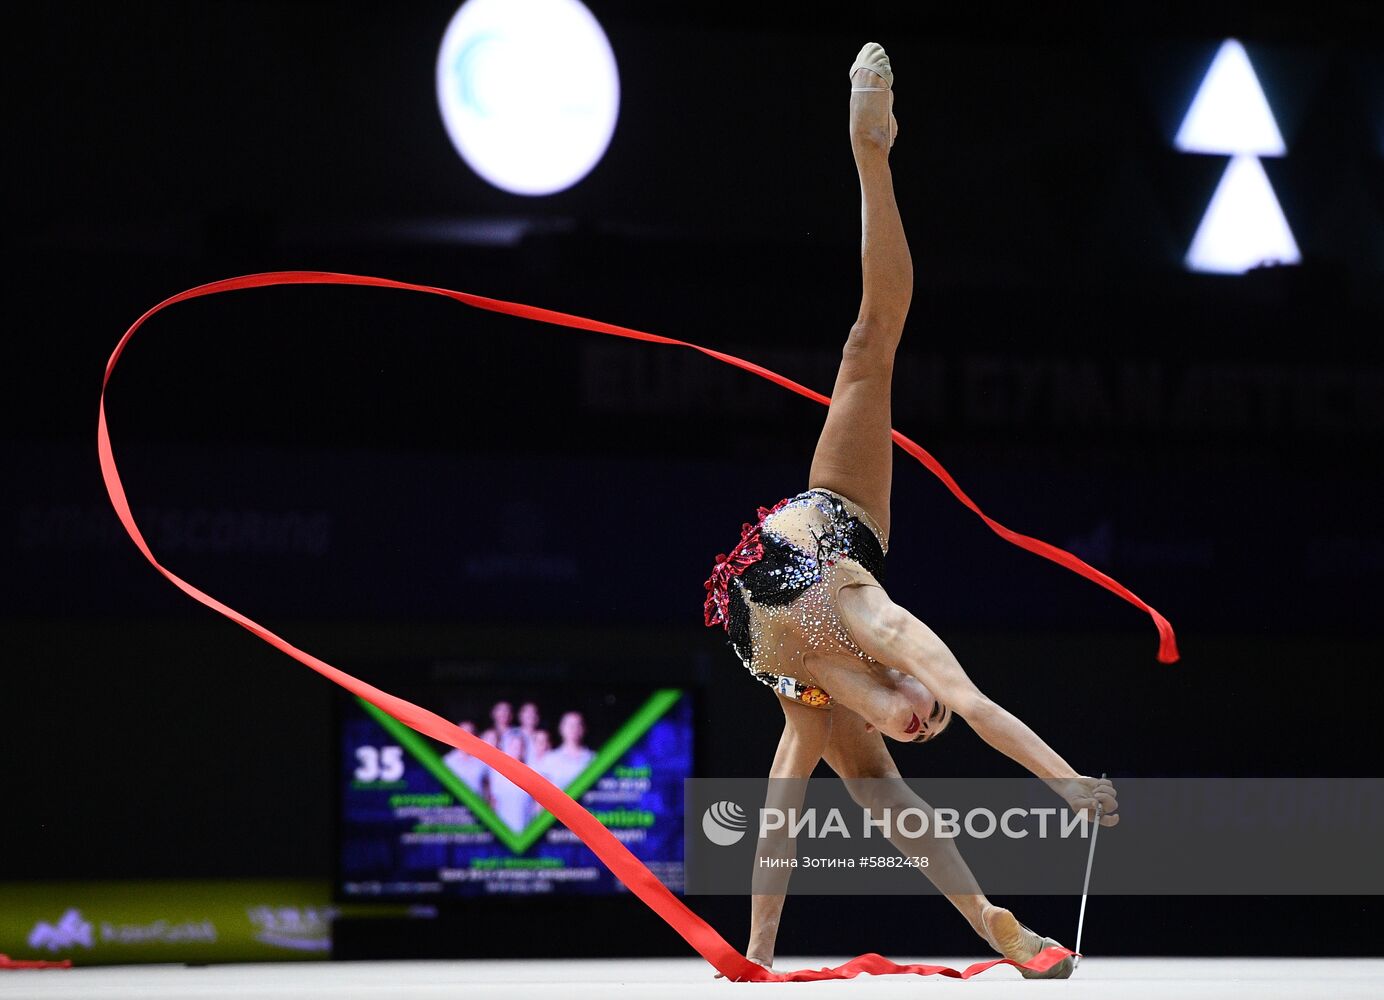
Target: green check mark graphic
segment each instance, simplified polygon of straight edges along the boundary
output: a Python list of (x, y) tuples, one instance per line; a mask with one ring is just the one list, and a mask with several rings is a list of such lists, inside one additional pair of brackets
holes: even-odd
[[(515, 854), (521, 854), (531, 847), (556, 820), (550, 812), (544, 810), (534, 817), (523, 830), (513, 831), (494, 811), (480, 795), (459, 779), (442, 760), (427, 739), (370, 703), (357, 698), (366, 711), (421, 765), (439, 781), (444, 789), (461, 801), (506, 846)], [(659, 689), (614, 734), (599, 750), (589, 765), (563, 790), (577, 800), (676, 703), (683, 694), (682, 689)]]

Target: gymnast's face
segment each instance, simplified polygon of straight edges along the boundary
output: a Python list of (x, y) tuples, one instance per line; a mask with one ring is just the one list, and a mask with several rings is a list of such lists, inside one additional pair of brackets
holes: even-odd
[(927, 742), (944, 730), (950, 721), (951, 713), (948, 707), (939, 701), (926, 686), (912, 676), (890, 668), (885, 668), (882, 686), (885, 695), (879, 702), (879, 709), (867, 717), (866, 731), (877, 730), (900, 742)]

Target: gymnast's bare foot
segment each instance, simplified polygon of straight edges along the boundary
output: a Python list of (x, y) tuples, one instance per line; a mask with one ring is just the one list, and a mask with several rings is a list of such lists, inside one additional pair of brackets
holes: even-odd
[[(993, 948), (1007, 958), (1020, 963), (1028, 962), (1046, 947), (1059, 944), (1051, 938), (1043, 938), (1019, 922), (1009, 910), (991, 904), (986, 906), (981, 916), (987, 939)], [(1043, 972), (1020, 969), (1020, 973), (1026, 978), (1069, 978), (1075, 966), (1070, 956)]]
[(881, 151), (887, 154), (894, 142), (898, 127), (892, 111), (894, 96), (892, 89), (893, 72), (887, 55), (878, 43), (867, 43), (862, 49), (852, 67), (851, 75), (850, 130), (852, 145), (857, 154), (869, 151)]

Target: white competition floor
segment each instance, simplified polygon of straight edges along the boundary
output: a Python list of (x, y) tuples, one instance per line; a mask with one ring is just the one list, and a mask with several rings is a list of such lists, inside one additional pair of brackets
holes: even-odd
[[(147, 998), (294, 1000), (301, 998), (372, 998), (475, 1000), (522, 997), (588, 998), (657, 996), (658, 1000), (731, 996), (916, 998), (921, 995), (985, 998), (1052, 996), (1130, 1000), (1149, 998), (1369, 998), (1384, 998), (1384, 959), (1120, 959), (1085, 958), (1073, 978), (1066, 981), (1025, 981), (1011, 968), (996, 968), (968, 981), (916, 976), (862, 977), (850, 981), (786, 984), (735, 984), (714, 980), (711, 968), (699, 959), (536, 961), (452, 961), (256, 964), (191, 968), (175, 965), (134, 966), (0, 972), (0, 996), (30, 1000), (133, 1000)], [(782, 969), (836, 965), (845, 959), (791, 958), (775, 963)], [(922, 957), (911, 959), (963, 968), (976, 958), (951, 960)]]

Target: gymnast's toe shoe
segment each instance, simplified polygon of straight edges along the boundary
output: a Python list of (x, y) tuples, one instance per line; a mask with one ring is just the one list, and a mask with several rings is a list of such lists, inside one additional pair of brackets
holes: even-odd
[(871, 42), (864, 45), (851, 67), (849, 72), (853, 80), (855, 72), (863, 67), (873, 73), (885, 83), (885, 88), (875, 88), (880, 89), (892, 88), (894, 77), (889, 59), (882, 46), (877, 43)]
[[(1041, 972), (1022, 968), (1018, 970), (1025, 979), (1066, 979), (1072, 976), (1075, 966), (1072, 956), (1067, 956), (1047, 969)], [(1040, 950), (1051, 947), (1063, 947), (1058, 941), (1044, 936)]]
[(887, 94), (887, 101), (882, 104), (865, 99), (852, 102), (852, 135), (866, 143), (883, 145), (886, 150), (892, 149), (898, 135), (898, 122), (893, 112), (894, 98), (893, 86), (894, 76), (888, 55), (878, 43), (870, 42), (862, 48), (850, 70), (852, 94), (882, 92)]
[[(1005, 957), (1019, 963), (1026, 963), (1047, 947), (1063, 947), (1054, 939), (1041, 937), (1016, 919), (1012, 913), (1006, 909), (991, 905), (982, 913), (982, 921), (991, 945)], [(1025, 979), (1068, 979), (1074, 970), (1074, 963), (1071, 956), (1067, 956), (1046, 970), (1040, 971), (1022, 968), (1017, 969)]]

